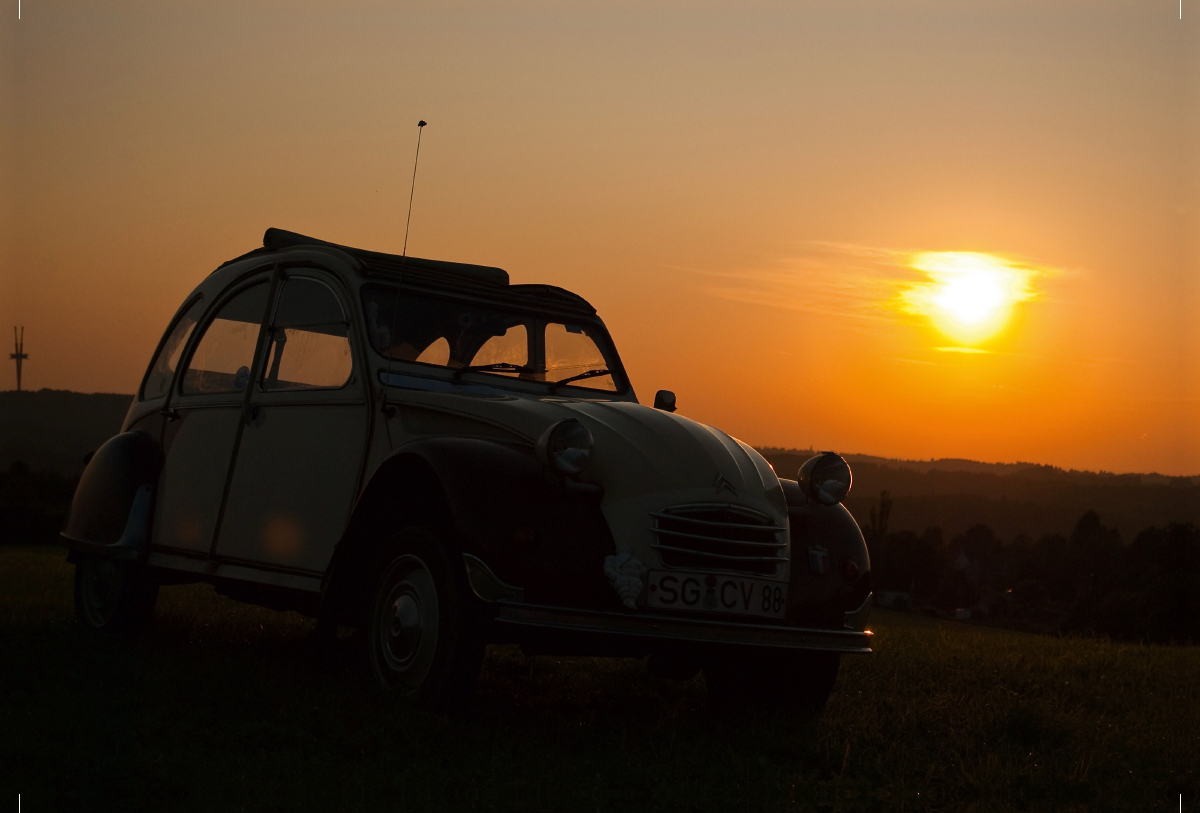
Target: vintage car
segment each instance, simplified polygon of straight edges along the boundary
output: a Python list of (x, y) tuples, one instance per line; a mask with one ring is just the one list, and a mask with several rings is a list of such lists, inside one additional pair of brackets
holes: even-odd
[(378, 684), (419, 705), (448, 708), (470, 693), (488, 643), (518, 643), (529, 653), (647, 657), (654, 673), (684, 679), (704, 670), (708, 690), (729, 701), (822, 704), (833, 688), (841, 654), (869, 653), (870, 566), (863, 535), (841, 502), (851, 485), (849, 465), (833, 452), (813, 456), (792, 479), (780, 479), (760, 453), (729, 435), (675, 413), (675, 395), (660, 390), (653, 408), (639, 404), (612, 340), (594, 308), (579, 296), (548, 284), (513, 284), (500, 268), (403, 257), (351, 248), (269, 228), (261, 247), (221, 265), (189, 295), (167, 327), (119, 433), (93, 454), (76, 491), (66, 529), (79, 621), (93, 630), (134, 629), (151, 614), (159, 585), (203, 581), (235, 599), (314, 616), (317, 640), (352, 626)]

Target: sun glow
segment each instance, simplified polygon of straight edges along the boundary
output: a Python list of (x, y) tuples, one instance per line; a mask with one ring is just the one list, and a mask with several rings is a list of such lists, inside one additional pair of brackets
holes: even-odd
[(928, 280), (916, 283), (901, 294), (902, 310), (926, 316), (947, 336), (963, 345), (977, 344), (995, 336), (1008, 322), (1015, 304), (1035, 298), (1031, 282), (1036, 273), (1034, 269), (991, 254), (971, 252), (922, 252), (912, 257), (908, 266), (925, 274)]

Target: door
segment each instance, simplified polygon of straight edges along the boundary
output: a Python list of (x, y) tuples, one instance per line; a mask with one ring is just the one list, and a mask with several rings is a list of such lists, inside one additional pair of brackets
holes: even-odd
[(164, 433), (165, 463), (160, 479), (153, 540), (156, 547), (208, 555), (214, 542), (221, 506), (242, 416), (260, 330), (269, 299), (269, 281), (265, 275), (238, 289), (218, 307), (215, 314), (205, 325), (168, 404), (167, 425)]
[(267, 334), (261, 371), (256, 380), (239, 445), (216, 551), (220, 559), (308, 572), (324, 572), (349, 517), (357, 489), (366, 441), (367, 407), (363, 376), (356, 372), (346, 309), (327, 278), (316, 272), (294, 271), (284, 278)]

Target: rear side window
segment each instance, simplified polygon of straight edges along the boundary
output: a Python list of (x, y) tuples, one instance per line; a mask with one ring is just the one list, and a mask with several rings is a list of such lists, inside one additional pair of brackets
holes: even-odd
[(248, 383), (260, 326), (267, 303), (269, 285), (264, 281), (243, 290), (223, 305), (205, 329), (184, 373), (181, 390), (184, 395), (243, 392)]
[(142, 388), (141, 400), (150, 400), (165, 396), (168, 392), (184, 348), (200, 317), (202, 310), (202, 297), (197, 297), (176, 321), (151, 364)]
[(353, 366), (348, 332), (349, 324), (339, 301), (331, 289), (319, 281), (301, 277), (294, 277), (285, 281), (270, 331), (270, 345), (263, 373), (263, 389), (271, 391), (339, 388), (349, 380)]

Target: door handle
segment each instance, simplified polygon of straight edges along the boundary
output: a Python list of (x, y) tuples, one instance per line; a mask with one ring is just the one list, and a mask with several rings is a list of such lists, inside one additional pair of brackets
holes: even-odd
[(167, 422), (172, 422), (179, 419), (180, 416), (177, 410), (173, 408), (164, 408), (159, 410), (159, 414), (163, 416)]
[(247, 425), (251, 425), (258, 417), (260, 413), (260, 407), (257, 405), (250, 405), (245, 407), (243, 413), (243, 420)]

